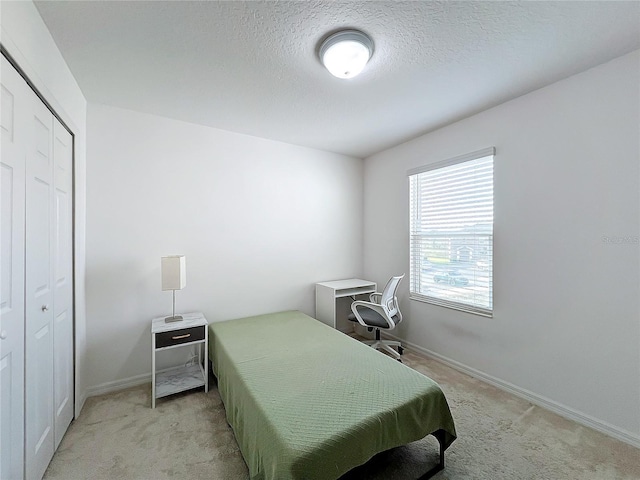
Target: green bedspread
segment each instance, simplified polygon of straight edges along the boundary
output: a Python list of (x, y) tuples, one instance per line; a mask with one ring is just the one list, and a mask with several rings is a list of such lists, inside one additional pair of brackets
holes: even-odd
[(435, 381), (300, 312), (289, 311), (210, 324), (209, 351), (228, 422), (232, 427), (253, 480), (322, 480), (335, 479), (379, 452), (417, 440), (436, 432), (446, 449), (456, 438), (455, 427), (445, 396)]

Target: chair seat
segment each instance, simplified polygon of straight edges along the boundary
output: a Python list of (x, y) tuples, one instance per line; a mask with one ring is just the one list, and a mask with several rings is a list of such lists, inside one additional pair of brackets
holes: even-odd
[[(389, 325), (387, 321), (377, 312), (369, 308), (359, 308), (358, 311), (364, 322), (372, 327), (389, 329)], [(348, 316), (348, 320), (356, 322), (358, 321), (353, 313)], [(391, 318), (397, 324), (398, 322), (398, 316), (396, 315)]]

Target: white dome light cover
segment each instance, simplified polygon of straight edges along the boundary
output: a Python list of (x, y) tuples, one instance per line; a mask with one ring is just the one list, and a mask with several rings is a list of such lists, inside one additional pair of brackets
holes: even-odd
[(373, 41), (365, 34), (357, 30), (344, 30), (333, 34), (326, 38), (322, 43), (319, 49), (319, 56), (321, 61), (332, 75), (344, 79), (353, 78), (361, 72), (371, 57), (374, 49)]

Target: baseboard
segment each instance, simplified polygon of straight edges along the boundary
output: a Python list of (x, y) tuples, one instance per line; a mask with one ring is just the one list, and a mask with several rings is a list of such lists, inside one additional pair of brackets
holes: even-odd
[(89, 397), (110, 393), (146, 383), (152, 383), (151, 373), (134, 376), (119, 380), (108, 382), (87, 388), (86, 396)]
[(640, 449), (640, 435), (625, 430), (595, 418), (552, 400), (480, 371), (422, 347), (390, 334), (384, 332), (383, 336), (395, 340), (401, 341), (406, 348), (420, 353), (455, 369), (528, 401), (534, 404), (551, 411), (561, 416), (610, 436)]

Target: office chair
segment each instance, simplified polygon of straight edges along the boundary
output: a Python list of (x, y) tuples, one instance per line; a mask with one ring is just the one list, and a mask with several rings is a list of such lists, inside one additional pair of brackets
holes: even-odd
[[(375, 292), (370, 295), (370, 302), (364, 301), (354, 301), (351, 306), (352, 314), (347, 318), (354, 322), (356, 321), (371, 331), (375, 328), (375, 339), (363, 342), (375, 349), (383, 350), (389, 353), (400, 362), (403, 349), (399, 341), (381, 340), (380, 335), (380, 329), (391, 330), (402, 320), (402, 316), (399, 307), (396, 294), (399, 285), (405, 274), (399, 276), (394, 276), (389, 280), (382, 293)], [(392, 346), (396, 347), (398, 351), (391, 348)]]

